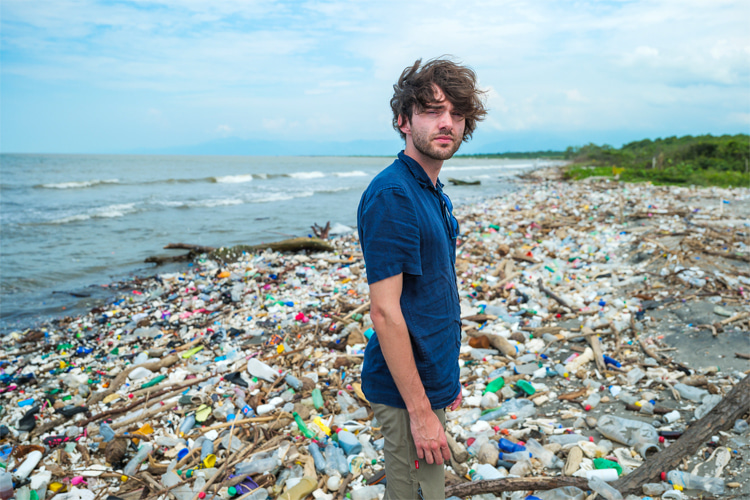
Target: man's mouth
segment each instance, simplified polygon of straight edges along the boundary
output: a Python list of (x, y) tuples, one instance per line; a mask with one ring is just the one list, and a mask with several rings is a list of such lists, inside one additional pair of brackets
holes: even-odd
[(452, 143), (453, 141), (453, 137), (449, 135), (439, 135), (434, 139), (439, 143), (445, 144)]

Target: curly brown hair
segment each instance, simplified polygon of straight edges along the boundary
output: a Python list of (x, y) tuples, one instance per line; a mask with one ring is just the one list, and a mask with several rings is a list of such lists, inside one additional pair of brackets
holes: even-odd
[(389, 103), (393, 112), (393, 127), (405, 140), (406, 136), (400, 129), (398, 122), (400, 115), (411, 121), (414, 110), (421, 112), (430, 104), (435, 102), (435, 85), (439, 88), (456, 111), (465, 116), (465, 128), (462, 140), (466, 142), (470, 139), (478, 121), (482, 121), (487, 113), (484, 102), (485, 91), (478, 89), (476, 74), (471, 68), (457, 64), (444, 56), (430, 60), (423, 64), (420, 58), (412, 66), (405, 68), (394, 87), (394, 94)]

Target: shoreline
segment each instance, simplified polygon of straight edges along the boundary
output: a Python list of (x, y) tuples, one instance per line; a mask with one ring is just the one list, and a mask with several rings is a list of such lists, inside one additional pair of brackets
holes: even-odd
[[(505, 368), (506, 390), (522, 378), (534, 385), (535, 394), (499, 393), (495, 406), (509, 396), (531, 400), (538, 416), (525, 422), (498, 421), (515, 440), (545, 439), (546, 421), (600, 440), (595, 421), (608, 413), (658, 423), (660, 418), (631, 411), (610, 389), (601, 390), (601, 404), (587, 413), (583, 408), (587, 390), (575, 399), (557, 397), (579, 390), (586, 381), (652, 398), (660, 409), (678, 409), (682, 417), (673, 424), (659, 423), (659, 430), (685, 431), (697, 404), (675, 401), (668, 386), (695, 376), (714, 394), (725, 395), (750, 372), (750, 362), (726, 350), (735, 345), (739, 354), (750, 354), (748, 338), (750, 269), (749, 229), (750, 189), (687, 188), (621, 184), (613, 182), (568, 183), (550, 180), (542, 173), (543, 180), (519, 180), (519, 187), (502, 197), (455, 207), (462, 231), (457, 259), (463, 323), (461, 380), (465, 390), (465, 407), (448, 415), (450, 435), (465, 448), (476, 424), (461, 424), (467, 413), (479, 409), (488, 373)], [(219, 424), (224, 396), (239, 397), (226, 373), (241, 373), (249, 380), (246, 363), (254, 357), (303, 381), (288, 403), (281, 396), (292, 383), (252, 382), (244, 401), (257, 413), (268, 410), (273, 422), (257, 421), (265, 438), (254, 444), (256, 450), (285, 439), (301, 449), (294, 459), (305, 463), (307, 438), (301, 437), (287, 404), (309, 424), (316, 412), (330, 418), (344, 411), (339, 391), (349, 394), (358, 404), (358, 366), (365, 341), (368, 300), (364, 266), (356, 239), (351, 235), (332, 239), (337, 251), (307, 254), (251, 253), (236, 263), (201, 262), (185, 271), (146, 278), (114, 304), (77, 317), (59, 319), (39, 328), (4, 336), (0, 361), (6, 374), (36, 373), (24, 396), (15, 391), (3, 392), (1, 423), (13, 429), (9, 437), (19, 444), (34, 444), (88, 419), (83, 444), (94, 462), (104, 464), (97, 415), (127, 407), (140, 384), (121, 377), (141, 355), (171, 363), (152, 367), (167, 378), (152, 390), (218, 377), (213, 383), (188, 394), (220, 395), (216, 401), (198, 398), (212, 409), (207, 425)], [(586, 338), (622, 365), (618, 368), (589, 361), (564, 378), (507, 371), (524, 352), (550, 369), (575, 354), (586, 355)], [(63, 407), (61, 400), (39, 411), (35, 429), (30, 434), (15, 428), (26, 409), (17, 403), (56, 386), (75, 404), (86, 406), (86, 413), (63, 419), (54, 411)], [(156, 436), (178, 438), (177, 423), (198, 407), (170, 398), (159, 419), (137, 419), (120, 427), (131, 432), (153, 420)], [(741, 460), (731, 460), (720, 477), (739, 485), (728, 493), (750, 496), (750, 467)], [(322, 390), (327, 406), (318, 412), (305, 403), (315, 385)], [(474, 460), (454, 464), (447, 485), (458, 485)], [(165, 464), (181, 445), (160, 447), (154, 462)], [(502, 336), (519, 354), (497, 351), (489, 340)], [(81, 475), (82, 462), (52, 470), (65, 477)], [(640, 385), (628, 384), (627, 373), (637, 368), (649, 374)], [(115, 480), (91, 480), (98, 488), (115, 488)], [(218, 465), (231, 458), (216, 445)], [(720, 433), (722, 447), (735, 438)], [(362, 467), (369, 476), (380, 465)], [(535, 467), (533, 477), (550, 469)], [(740, 457), (750, 453), (740, 442)], [(133, 483), (116, 484), (125, 492)], [(599, 332), (596, 343), (586, 332)], [(557, 450), (558, 457), (567, 458), (567, 450)], [(94, 374), (80, 368), (87, 365), (97, 370)]]

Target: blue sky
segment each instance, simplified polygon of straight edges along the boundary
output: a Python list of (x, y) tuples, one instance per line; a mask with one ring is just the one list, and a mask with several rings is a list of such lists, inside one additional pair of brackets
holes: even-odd
[(471, 0), (434, 2), (351, 1), (151, 0), (100, 2), (89, 0), (3, 0), (0, 25), (0, 148), (5, 152), (119, 152), (176, 148), (230, 139), (310, 142), (382, 141), (398, 145), (398, 137), (391, 127), (388, 103), (396, 77), (416, 59), (450, 54), (474, 68), (488, 94), (489, 115), (463, 152), (522, 151), (591, 143), (619, 145), (632, 140), (689, 134), (747, 133), (750, 129), (750, 7), (748, 0), (556, 1)]

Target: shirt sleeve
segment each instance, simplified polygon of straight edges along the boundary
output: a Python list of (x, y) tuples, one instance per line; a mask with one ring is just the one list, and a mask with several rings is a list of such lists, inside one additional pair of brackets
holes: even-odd
[(359, 216), (360, 239), (366, 266), (368, 283), (373, 283), (403, 273), (415, 275), (422, 275), (419, 227), (417, 223), (416, 212), (412, 202), (406, 195), (403, 189), (398, 187), (386, 187), (376, 192), (362, 204)]

